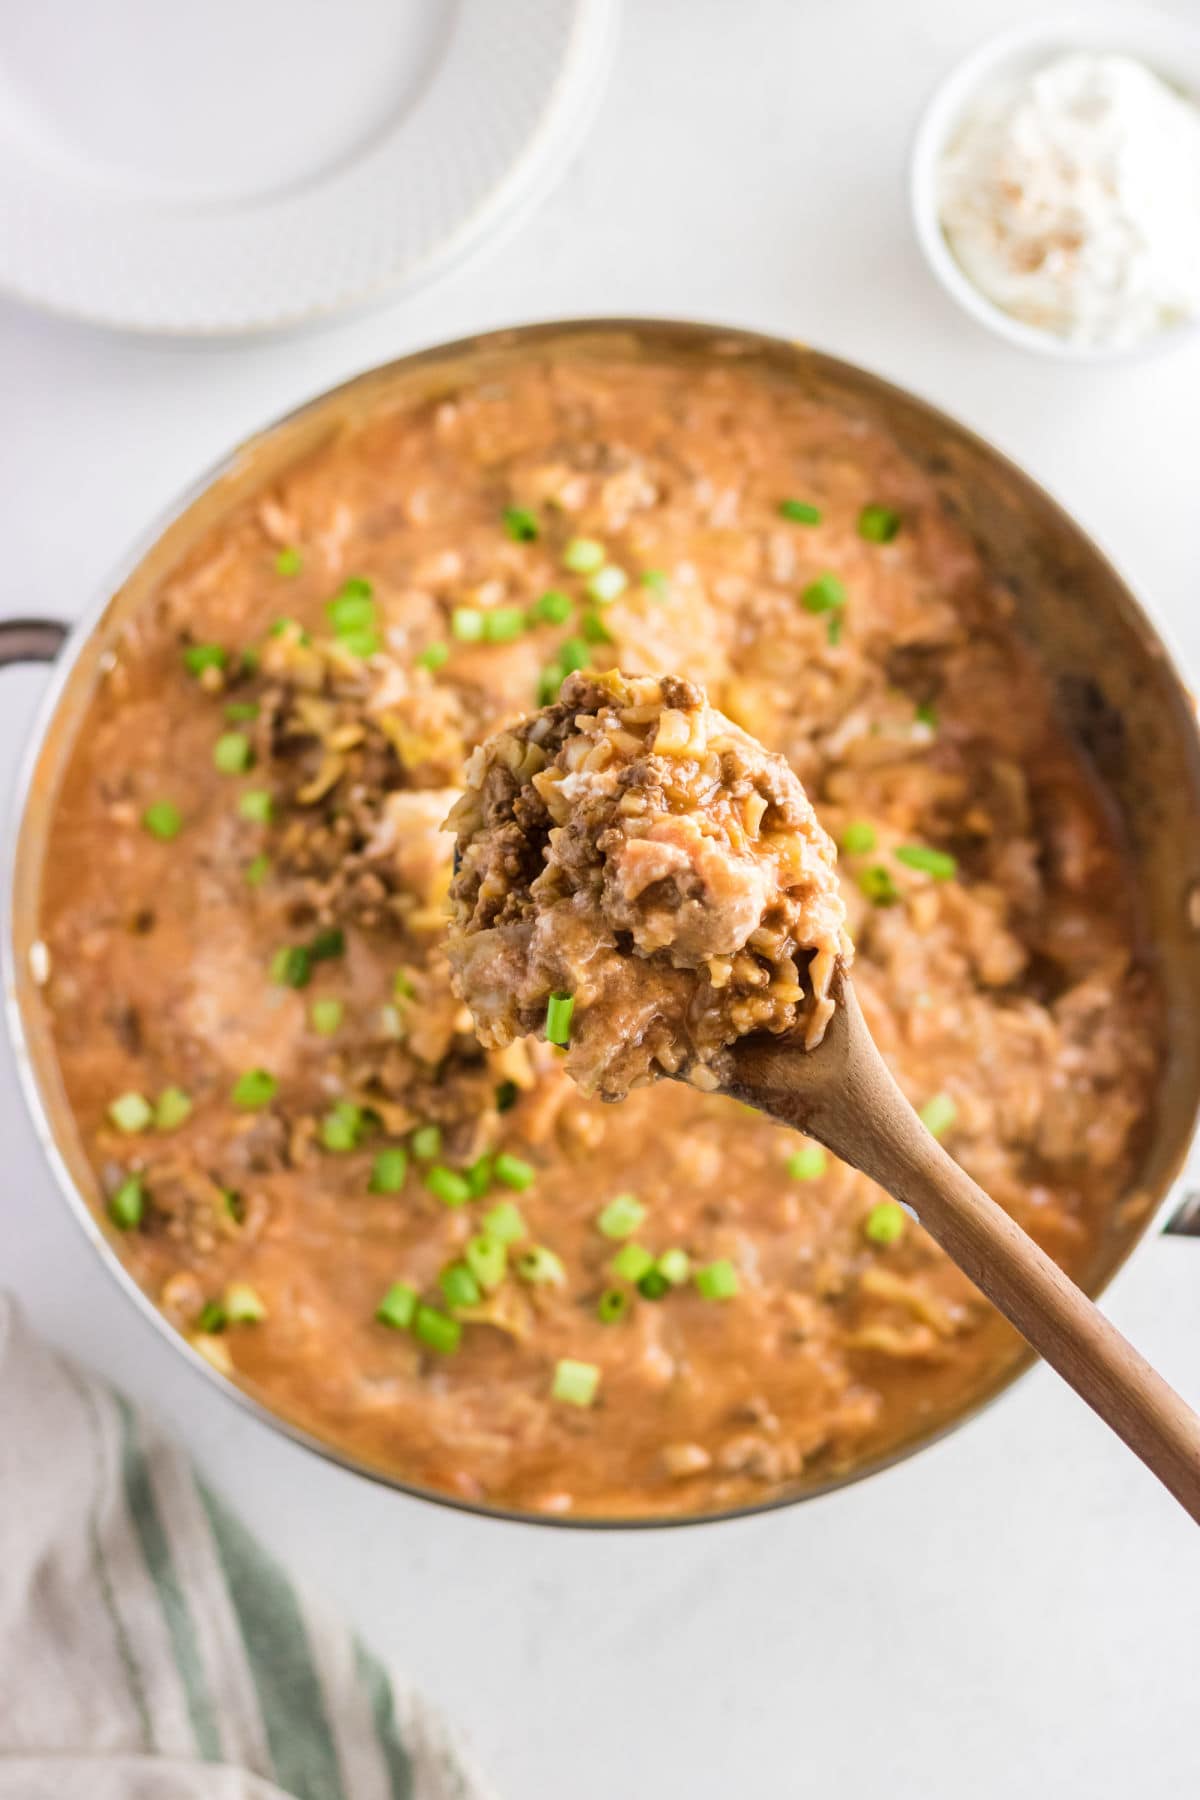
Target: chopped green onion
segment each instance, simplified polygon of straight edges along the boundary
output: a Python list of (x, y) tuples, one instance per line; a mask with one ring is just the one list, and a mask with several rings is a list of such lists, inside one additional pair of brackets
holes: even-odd
[(598, 1216), (596, 1222), (599, 1231), (608, 1238), (618, 1240), (630, 1237), (642, 1224), (646, 1215), (646, 1209), (633, 1193), (623, 1193), (616, 1196), (607, 1203)]
[(596, 540), (584, 537), (574, 537), (567, 542), (563, 549), (562, 560), (564, 566), (573, 573), (590, 574), (600, 569), (605, 560), (605, 550), (603, 544)]
[(252, 766), (254, 759), (253, 747), (249, 738), (242, 732), (227, 732), (218, 737), (213, 752), (213, 762), (218, 771), (227, 775), (243, 774)]
[(709, 1300), (724, 1300), (736, 1295), (739, 1286), (737, 1271), (729, 1259), (720, 1259), (695, 1272), (695, 1284), (702, 1297)]
[(483, 1229), (489, 1238), (506, 1246), (528, 1236), (528, 1227), (518, 1207), (511, 1200), (498, 1203), (482, 1219)]
[(213, 1299), (206, 1302), (201, 1309), (196, 1321), (196, 1329), (205, 1335), (223, 1332), (228, 1322), (225, 1308), (220, 1301)]
[(415, 998), (415, 988), (411, 979), (404, 970), (397, 970), (393, 977), (393, 993), (397, 998), (410, 999)]
[(401, 1147), (393, 1146), (382, 1150), (374, 1157), (368, 1190), (374, 1194), (391, 1195), (402, 1191), (406, 1179), (408, 1164), (407, 1152)]
[(607, 1324), (615, 1323), (622, 1319), (628, 1312), (632, 1303), (632, 1298), (627, 1288), (608, 1288), (602, 1292), (597, 1303), (596, 1312), (601, 1322)]
[(533, 1285), (563, 1285), (565, 1281), (565, 1270), (560, 1258), (551, 1250), (543, 1246), (534, 1246), (519, 1255), (516, 1261), (516, 1271), (521, 1279)]
[(277, 951), (270, 965), (270, 975), (273, 982), (297, 989), (307, 985), (311, 977), (311, 958), (309, 950), (303, 946), (284, 946)]
[(486, 626), (485, 614), (478, 608), (458, 607), (453, 610), (451, 621), (451, 632), (458, 641), (465, 643), (475, 643), (483, 640)]
[(690, 1272), (690, 1259), (686, 1251), (677, 1247), (666, 1250), (660, 1255), (657, 1262), (657, 1270), (671, 1286), (681, 1286), (687, 1279)]
[(347, 630), (338, 634), (337, 641), (342, 650), (360, 659), (364, 660), (376, 654), (380, 648), (380, 640), (378, 634), (373, 628), (366, 627), (356, 630)]
[(821, 1145), (812, 1143), (789, 1155), (785, 1163), (786, 1172), (790, 1178), (800, 1181), (810, 1181), (820, 1178), (825, 1172), (827, 1165), (827, 1153)]
[(526, 623), (524, 609), (514, 606), (499, 606), (485, 613), (484, 639), (493, 644), (510, 642), (521, 636), (525, 629)]
[(503, 514), (504, 527), (509, 537), (518, 542), (533, 542), (539, 537), (539, 523), (534, 513), (525, 508), (511, 506), (505, 508)]
[(119, 1230), (136, 1229), (142, 1222), (145, 1210), (145, 1194), (142, 1179), (139, 1175), (131, 1175), (124, 1180), (111, 1196), (108, 1207), (109, 1217)]
[(503, 1242), (487, 1234), (480, 1234), (471, 1238), (464, 1247), (464, 1261), (481, 1290), (491, 1293), (503, 1283), (507, 1269), (507, 1248)]
[(183, 825), (182, 814), (174, 804), (168, 801), (157, 801), (147, 807), (142, 816), (142, 824), (149, 833), (163, 841), (169, 841), (178, 835)]
[(252, 675), (258, 671), (261, 659), (259, 651), (253, 647), (246, 647), (239, 652), (238, 664), (240, 672), (247, 675)]
[(669, 597), (669, 580), (665, 571), (655, 568), (645, 570), (641, 573), (640, 580), (641, 585), (649, 590), (657, 601), (663, 601)]
[(559, 664), (551, 664), (544, 667), (539, 673), (536, 692), (538, 705), (542, 706), (551, 704), (556, 700), (566, 673)]
[(618, 1278), (636, 1284), (654, 1265), (655, 1259), (645, 1247), (635, 1242), (627, 1242), (613, 1258), (610, 1265), (611, 1270)]
[(952, 854), (928, 846), (918, 845), (902, 845), (897, 847), (894, 853), (897, 860), (909, 868), (928, 874), (935, 880), (951, 880), (957, 873), (957, 860)]
[(841, 642), (844, 622), (841, 611), (831, 613), (827, 621), (826, 632), (827, 643), (835, 648)]
[(915, 709), (914, 717), (916, 722), (936, 731), (939, 722), (936, 710), (932, 702), (925, 701), (918, 704)]
[(792, 522), (813, 525), (820, 524), (822, 517), (820, 509), (810, 503), (794, 499), (785, 499), (779, 503), (778, 510), (780, 515)]
[(417, 1339), (438, 1354), (450, 1354), (458, 1349), (462, 1333), (461, 1324), (433, 1307), (421, 1304), (416, 1311), (412, 1328)]
[(189, 1095), (178, 1086), (170, 1086), (161, 1093), (155, 1106), (154, 1117), (155, 1129), (162, 1131), (169, 1131), (177, 1128), (185, 1122), (193, 1110), (193, 1103)]
[(195, 676), (199, 676), (210, 668), (223, 669), (228, 659), (228, 654), (224, 647), (211, 643), (188, 645), (183, 652), (183, 660), (188, 671)]
[(663, 1273), (657, 1267), (653, 1267), (642, 1276), (637, 1284), (639, 1293), (648, 1300), (657, 1301), (663, 1298), (669, 1290), (671, 1284)]
[(533, 604), (530, 610), (530, 617), (538, 622), (555, 623), (564, 623), (571, 615), (573, 603), (570, 597), (560, 590), (551, 589), (544, 592)]
[(260, 712), (260, 708), (257, 702), (247, 701), (235, 701), (227, 704), (224, 708), (224, 716), (230, 723), (250, 722), (258, 718)]
[(867, 899), (877, 906), (889, 906), (898, 902), (901, 897), (899, 889), (889, 871), (884, 866), (874, 865), (861, 871), (857, 878), (859, 887)]
[(845, 586), (838, 577), (830, 572), (823, 572), (805, 587), (801, 595), (802, 606), (811, 614), (821, 614), (839, 609), (845, 605), (847, 597)]
[(238, 811), (241, 818), (247, 821), (266, 825), (271, 822), (273, 811), (273, 798), (269, 790), (261, 789), (249, 789), (240, 794), (238, 802)]
[(143, 1132), (151, 1126), (154, 1117), (153, 1108), (143, 1095), (137, 1092), (126, 1092), (113, 1101), (107, 1109), (109, 1119), (115, 1127), (123, 1132), (131, 1134)]
[(246, 1072), (235, 1083), (231, 1093), (233, 1104), (244, 1110), (257, 1110), (269, 1104), (278, 1090), (278, 1080), (260, 1067)]
[(874, 1205), (863, 1220), (863, 1231), (868, 1240), (875, 1244), (885, 1247), (896, 1243), (903, 1235), (905, 1228), (905, 1214), (900, 1205), (893, 1200), (885, 1200)]
[(590, 645), (613, 644), (615, 640), (597, 613), (588, 611), (582, 617), (580, 625), (583, 638)]
[(320, 1035), (331, 1036), (335, 1034), (342, 1024), (344, 1016), (344, 1004), (335, 998), (322, 998), (314, 1001), (310, 1008), (309, 1016), (312, 1029)]
[(270, 870), (270, 860), (265, 854), (261, 853), (254, 857), (246, 867), (244, 874), (244, 878), (247, 884), (254, 887), (260, 886), (266, 878)]
[(470, 1165), (465, 1172), (472, 1198), (481, 1198), (488, 1190), (491, 1185), (493, 1176), (493, 1158), (487, 1154), (483, 1154)]
[(508, 1080), (499, 1084), (495, 1091), (495, 1104), (497, 1112), (502, 1114), (512, 1109), (519, 1097), (520, 1090), (515, 1082)]
[(351, 598), (364, 599), (370, 598), (374, 591), (372, 582), (368, 578), (361, 576), (353, 576), (346, 579), (340, 591), (342, 596)]
[(326, 605), (326, 614), (335, 635), (341, 638), (374, 628), (377, 616), (375, 604), (369, 587), (365, 593), (352, 583), (347, 583), (343, 590)]
[(935, 1137), (940, 1137), (953, 1126), (957, 1118), (957, 1106), (952, 1097), (944, 1092), (939, 1092), (930, 1098), (919, 1110), (919, 1115), (927, 1130)]
[(244, 1203), (241, 1195), (238, 1191), (231, 1189), (221, 1189), (221, 1195), (222, 1205), (227, 1216), (240, 1226), (244, 1221), (245, 1215)]
[(552, 1397), (556, 1400), (582, 1408), (590, 1407), (595, 1400), (600, 1382), (600, 1370), (596, 1365), (563, 1357), (556, 1363), (551, 1389)]
[(435, 1164), (425, 1174), (425, 1186), (441, 1203), (449, 1208), (457, 1208), (466, 1204), (471, 1197), (470, 1185), (464, 1176), (444, 1165)]
[(424, 647), (415, 659), (416, 665), (434, 673), (443, 667), (449, 659), (451, 649), (444, 641), (433, 641)]
[(224, 1310), (228, 1321), (233, 1324), (246, 1324), (260, 1322), (267, 1317), (267, 1308), (258, 1293), (251, 1285), (241, 1282), (233, 1282), (226, 1287), (223, 1298)]
[(864, 540), (878, 544), (890, 543), (899, 532), (902, 523), (901, 514), (883, 505), (868, 505), (863, 508), (858, 518), (858, 533)]
[(573, 995), (562, 993), (552, 993), (548, 999), (545, 1032), (546, 1041), (563, 1047), (569, 1043), (572, 1017), (575, 1003)]
[(591, 575), (585, 586), (586, 593), (597, 606), (609, 605), (618, 598), (628, 585), (628, 577), (625, 571), (617, 565), (606, 564)]
[(293, 633), (302, 644), (310, 642), (309, 634), (305, 631), (298, 621), (292, 618), (284, 616), (276, 620), (269, 629), (268, 635), (272, 637), (280, 637)]
[(365, 1129), (366, 1122), (363, 1109), (352, 1101), (339, 1100), (321, 1122), (319, 1136), (323, 1147), (333, 1153), (342, 1153), (355, 1150)]
[(588, 645), (582, 638), (574, 637), (564, 641), (559, 650), (559, 663), (565, 676), (587, 667), (591, 659)]
[(335, 926), (323, 928), (315, 934), (307, 948), (312, 961), (322, 961), (334, 959), (344, 954), (346, 941), (343, 929)]
[(867, 821), (855, 821), (847, 825), (842, 834), (840, 844), (843, 851), (850, 855), (866, 854), (875, 849), (877, 844), (877, 834), (875, 828)]
[(299, 547), (289, 546), (280, 549), (276, 555), (274, 565), (276, 573), (283, 577), (291, 577), (299, 574), (303, 566), (303, 557)]
[(442, 1133), (439, 1126), (433, 1124), (420, 1127), (411, 1134), (410, 1147), (414, 1156), (420, 1161), (432, 1161), (439, 1155), (442, 1145)]
[(451, 1263), (439, 1275), (439, 1285), (448, 1305), (453, 1309), (478, 1305), (482, 1297), (481, 1289), (470, 1269), (463, 1263)]
[(375, 1320), (396, 1330), (407, 1330), (413, 1323), (417, 1308), (418, 1298), (416, 1290), (406, 1282), (396, 1282), (389, 1287), (376, 1309)]

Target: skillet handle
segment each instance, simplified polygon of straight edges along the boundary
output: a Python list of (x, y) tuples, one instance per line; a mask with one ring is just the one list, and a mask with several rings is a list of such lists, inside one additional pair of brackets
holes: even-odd
[(47, 619), (13, 619), (0, 621), (0, 668), (21, 663), (50, 663), (54, 661), (70, 630), (64, 623)]

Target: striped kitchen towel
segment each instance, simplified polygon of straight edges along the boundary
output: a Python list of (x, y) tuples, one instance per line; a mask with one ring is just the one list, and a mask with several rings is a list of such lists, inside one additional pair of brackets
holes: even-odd
[(82, 1374), (33, 1336), (14, 1301), (0, 1293), (0, 1800), (319, 1800), (487, 1800), (488, 1791), (428, 1705), (398, 1684), (364, 1645), (334, 1619), (320, 1615), (223, 1503), (197, 1481), (184, 1454), (154, 1432), (126, 1401)]

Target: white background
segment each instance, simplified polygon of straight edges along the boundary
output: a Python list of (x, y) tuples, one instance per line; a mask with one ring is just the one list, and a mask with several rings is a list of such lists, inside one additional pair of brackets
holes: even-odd
[[(829, 1795), (838, 1800), (1000, 1800), (1000, 1796), (1180, 1797), (1200, 1786), (1197, 1692), (1200, 1537), (1170, 1500), (1044, 1369), (977, 1422), (904, 1466), (840, 1495), (749, 1522), (666, 1533), (584, 1535), (471, 1520), (368, 1485), (294, 1448), (231, 1406), (186, 1369), (97, 1268), (38, 1154), (6, 1057), (0, 1072), (0, 1274), (48, 1334), (147, 1402), (189, 1442), (206, 1472), (268, 1542), (306, 1573), (457, 1716), (507, 1800)], [(158, 508), (242, 433), (362, 366), (476, 327), (556, 315), (641, 311), (712, 318), (794, 334), (870, 366), (942, 404), (1018, 458), (1113, 552), (1194, 669), (1200, 668), (1199, 341), (1158, 359), (1099, 371), (1056, 366), (1003, 347), (959, 315), (931, 284), (912, 244), (905, 208), (905, 150), (922, 98), (945, 67), (987, 31), (1041, 9), (987, 0), (630, 0), (611, 86), (586, 150), (535, 220), (434, 290), (318, 336), (215, 350), (118, 340), (0, 306), (0, 513), (5, 537), (3, 611), (74, 615)], [(1148, 1241), (1109, 1295), (1112, 1314), (1192, 1401), (1200, 1405), (1200, 1241)], [(4, 678), (0, 768), (13, 770), (43, 677), (25, 672)]]

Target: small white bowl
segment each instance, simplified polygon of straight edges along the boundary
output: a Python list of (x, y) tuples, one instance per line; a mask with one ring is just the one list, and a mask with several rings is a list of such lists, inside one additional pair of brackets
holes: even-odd
[(1088, 10), (1014, 28), (989, 39), (953, 68), (934, 91), (918, 124), (910, 159), (910, 199), (916, 236), (931, 270), (943, 289), (975, 320), (1011, 344), (1044, 356), (1083, 364), (1139, 357), (1192, 338), (1200, 320), (1170, 326), (1133, 344), (1116, 346), (1079, 344), (1019, 320), (999, 308), (974, 285), (953, 254), (940, 224), (937, 199), (937, 175), (943, 149), (975, 97), (995, 84), (1031, 71), (1061, 54), (1080, 50), (1121, 52), (1139, 60), (1169, 84), (1200, 102), (1200, 28), (1164, 13), (1101, 5)]

